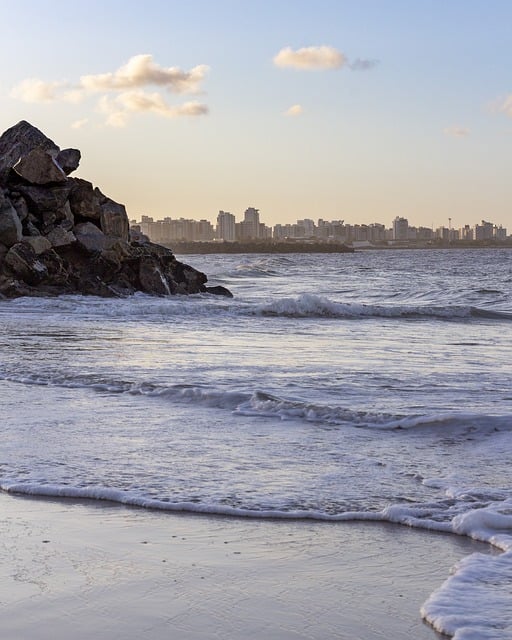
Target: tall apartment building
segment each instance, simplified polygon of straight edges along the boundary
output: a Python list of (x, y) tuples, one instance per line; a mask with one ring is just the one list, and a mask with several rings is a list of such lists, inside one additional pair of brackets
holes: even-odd
[(472, 241), (474, 238), (474, 234), (473, 229), (469, 226), (471, 225), (465, 225), (464, 227), (460, 228), (459, 233), (459, 237), (461, 240), (468, 241)]
[(475, 240), (489, 240), (493, 239), (494, 235), (494, 225), (493, 223), (482, 220), (480, 225), (475, 225)]
[(220, 210), (218, 214), (217, 219), (216, 235), (217, 239), (222, 240), (228, 242), (234, 242), (236, 239), (236, 227), (235, 216), (231, 213)]
[(393, 240), (408, 240), (408, 220), (404, 218), (397, 216), (393, 221)]
[(252, 207), (249, 207), (244, 214), (244, 220), (236, 224), (236, 239), (242, 241), (258, 239), (261, 237), (261, 224), (259, 218), (259, 210)]
[(303, 235), (306, 237), (314, 237), (315, 233), (315, 224), (313, 220), (309, 219), (305, 219), (301, 220), (297, 220), (297, 226), (302, 227), (304, 231)]

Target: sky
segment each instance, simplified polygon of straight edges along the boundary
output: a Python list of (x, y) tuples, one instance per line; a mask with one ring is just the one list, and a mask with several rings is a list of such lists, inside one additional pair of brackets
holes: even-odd
[(19, 0), (15, 3), (0, 0), (0, 15), (4, 16), (0, 53), (0, 131), (28, 119), (61, 147), (80, 148), (83, 160), (74, 175), (90, 180), (110, 197), (125, 204), (130, 217), (215, 219), (219, 210), (230, 211), (240, 220), (246, 207), (258, 207), (261, 220), (270, 226), (305, 219), (343, 220), (348, 224), (391, 223), (396, 216), (406, 217), (411, 225), (427, 227), (473, 225), (484, 219), (512, 229), (512, 2), (508, 0), (301, 0), (87, 0)]

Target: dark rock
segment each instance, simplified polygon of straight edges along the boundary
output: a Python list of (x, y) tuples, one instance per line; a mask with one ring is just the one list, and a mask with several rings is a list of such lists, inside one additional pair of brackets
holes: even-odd
[(23, 157), (36, 148), (39, 147), (55, 156), (59, 153), (59, 148), (55, 143), (34, 126), (25, 121), (21, 121), (4, 132), (0, 138), (0, 184), (4, 184), (13, 166)]
[(60, 151), (57, 156), (56, 160), (59, 165), (62, 169), (66, 175), (68, 175), (77, 169), (79, 165), (81, 157), (81, 152), (77, 149), (70, 148)]
[(233, 295), (226, 287), (219, 285), (215, 286), (206, 286), (205, 288), (205, 292), (216, 295), (218, 295), (232, 298), (234, 296)]
[(100, 204), (100, 221), (102, 231), (107, 235), (115, 236), (127, 241), (129, 240), (129, 220), (124, 205), (117, 203), (109, 198)]
[(24, 198), (28, 204), (30, 212), (38, 216), (42, 215), (45, 212), (56, 212), (64, 207), (68, 199), (72, 186), (68, 179), (65, 183), (54, 185), (41, 186), (20, 184), (16, 185), (16, 189)]
[(29, 236), (40, 236), (41, 234), (38, 228), (35, 224), (34, 222), (31, 218), (31, 216), (30, 215), (28, 219), (24, 221), (23, 226), (24, 235)]
[(12, 205), (10, 200), (0, 190), (0, 243), (8, 247), (10, 247), (20, 241), (22, 237), (22, 226), (16, 211)]
[(106, 247), (106, 236), (98, 227), (91, 222), (77, 224), (74, 228), (74, 231), (78, 244), (82, 247), (89, 253), (101, 253)]
[(63, 182), (67, 180), (66, 174), (50, 154), (40, 147), (36, 147), (17, 162), (13, 168), (18, 175), (31, 184), (42, 185)]
[(72, 212), (76, 219), (95, 220), (100, 220), (101, 211), (100, 204), (100, 199), (97, 192), (91, 183), (85, 180), (78, 178), (70, 178), (71, 190), (69, 194), (69, 203)]
[(48, 271), (45, 265), (40, 261), (33, 248), (28, 244), (19, 242), (11, 247), (5, 256), (3, 264), (11, 271), (12, 275), (32, 286), (41, 283), (48, 275)]
[(20, 194), (15, 192), (16, 193), (11, 193), (10, 198), (11, 202), (13, 206), (16, 210), (19, 220), (22, 222), (28, 217), (29, 213), (28, 206), (24, 198)]
[(139, 271), (139, 280), (141, 290), (148, 293), (154, 293), (158, 295), (170, 295), (175, 292), (171, 290), (170, 284), (163, 274), (161, 267), (156, 257), (148, 256), (140, 260)]
[(54, 248), (65, 246), (72, 244), (76, 242), (76, 238), (73, 232), (66, 230), (60, 226), (55, 226), (46, 236), (51, 243)]
[(37, 256), (51, 249), (53, 244), (46, 238), (40, 235), (36, 236), (23, 236), (22, 242), (31, 246)]
[(207, 278), (205, 274), (177, 260), (170, 249), (151, 243), (142, 234), (131, 241), (128, 216), (125, 207), (108, 197), (86, 180), (66, 176), (79, 165), (80, 152), (72, 148), (62, 151), (40, 131), (25, 122), (21, 122), (0, 137), (0, 296), (9, 298), (25, 295), (55, 295), (75, 293), (105, 296), (124, 296), (140, 291), (155, 295), (185, 294), (207, 292), (223, 295), (231, 295), (224, 287), (206, 287)]

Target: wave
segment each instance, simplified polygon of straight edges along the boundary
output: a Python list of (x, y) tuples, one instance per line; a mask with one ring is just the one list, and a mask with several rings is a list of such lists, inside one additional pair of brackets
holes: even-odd
[(298, 509), (284, 510), (235, 507), (223, 504), (193, 502), (189, 501), (173, 502), (146, 497), (129, 490), (125, 491), (103, 487), (76, 487), (64, 485), (4, 482), (0, 483), (0, 490), (12, 494), (62, 499), (106, 501), (123, 505), (175, 513), (198, 514), (242, 518), (285, 520), (302, 520), (335, 523), (354, 521), (388, 522), (425, 530), (459, 534), (489, 543), (504, 552), (500, 556), (476, 553), (463, 559), (453, 568), (451, 576), (429, 597), (420, 610), (421, 615), (435, 630), (459, 640), (501, 640), (512, 637), (512, 613), (510, 607), (510, 578), (512, 574), (512, 496), (483, 505), (479, 502), (476, 507), (469, 499), (453, 504), (452, 499), (430, 504), (394, 504), (378, 512), (350, 511), (339, 513), (328, 513), (318, 510)]
[(469, 320), (473, 318), (483, 318), (501, 320), (512, 320), (512, 313), (483, 309), (466, 305), (446, 305), (442, 306), (430, 305), (407, 305), (399, 304), (393, 305), (350, 303), (343, 303), (331, 301), (327, 298), (310, 294), (304, 294), (295, 298), (283, 298), (267, 303), (256, 305), (251, 312), (255, 315), (293, 317), (298, 318), (305, 317), (320, 318), (318, 317), (352, 319), (377, 318), (403, 319), (407, 318), (416, 319), (465, 320)]
[(12, 373), (0, 371), (0, 379), (20, 384), (50, 386), (73, 389), (82, 388), (102, 393), (123, 394), (163, 399), (177, 404), (192, 404), (228, 411), (241, 416), (305, 422), (320, 426), (332, 426), (390, 430), (428, 428), (467, 432), (478, 430), (486, 433), (495, 430), (510, 430), (511, 416), (504, 416), (452, 411), (411, 414), (396, 414), (352, 409), (343, 406), (308, 402), (302, 399), (283, 398), (263, 391), (225, 390), (190, 384), (169, 385), (150, 382), (139, 382), (106, 378), (93, 374), (74, 375), (57, 372), (33, 373)]
[(207, 294), (198, 294), (191, 296), (175, 296), (156, 298), (139, 293), (127, 299), (107, 300), (103, 298), (72, 296), (64, 296), (52, 299), (42, 298), (32, 299), (22, 298), (0, 305), (0, 313), (33, 313), (58, 314), (61, 319), (63, 314), (78, 315), (84, 318), (102, 316), (112, 319), (154, 319), (160, 321), (170, 317), (226, 315), (237, 317), (313, 318), (359, 320), (380, 318), (393, 319), (467, 321), (484, 319), (502, 321), (512, 321), (512, 313), (506, 311), (487, 309), (466, 305), (400, 304), (369, 304), (332, 301), (328, 297), (305, 293), (295, 297), (280, 297), (270, 301), (261, 302), (213, 297)]

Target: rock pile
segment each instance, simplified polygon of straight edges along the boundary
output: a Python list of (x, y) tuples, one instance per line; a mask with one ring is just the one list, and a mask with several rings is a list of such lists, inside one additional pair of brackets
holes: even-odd
[(26, 121), (22, 121), (0, 136), (0, 297), (43, 296), (73, 293), (106, 296), (124, 296), (140, 291), (156, 295), (185, 294), (205, 292), (231, 295), (227, 288), (206, 286), (206, 275), (177, 260), (171, 250), (149, 242), (143, 236), (131, 240), (128, 216), (124, 206), (106, 196), (89, 182), (69, 175), (78, 168), (81, 156), (78, 149), (61, 149), (40, 131)]

